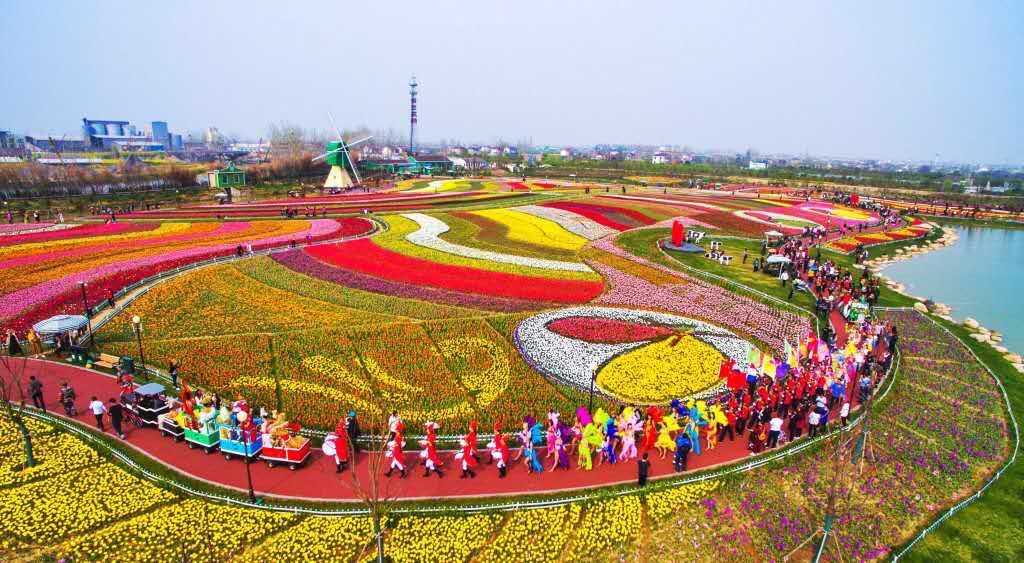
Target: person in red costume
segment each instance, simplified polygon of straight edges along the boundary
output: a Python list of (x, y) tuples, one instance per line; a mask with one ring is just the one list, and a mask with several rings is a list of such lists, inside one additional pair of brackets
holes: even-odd
[(427, 438), (420, 443), (424, 445), (424, 449), (421, 453), (425, 470), (423, 477), (429, 477), (431, 471), (435, 472), (439, 478), (443, 478), (443, 474), (440, 468), (442, 463), (438, 454), (435, 441), (436, 437), (433, 431), (436, 423), (427, 423)]
[(328, 434), (325, 438), (322, 448), (322, 450), (326, 456), (333, 457), (336, 465), (336, 473), (341, 473), (346, 469), (348, 461), (348, 446), (347, 435), (343, 432), (340, 434), (334, 432)]
[(460, 452), (456, 454), (456, 459), (460, 459), (462, 464), (462, 473), (460, 478), (464, 479), (468, 476), (472, 478), (476, 478), (476, 473), (471, 469), (477, 466), (477, 461), (474, 459), (473, 454), (474, 449), (466, 439), (459, 441), (462, 448)]
[(388, 478), (396, 468), (399, 470), (402, 478), (406, 478), (406, 469), (404, 461), (404, 453), (402, 449), (404, 440), (403, 435), (404, 426), (400, 421), (395, 428), (395, 434), (389, 445), (389, 449), (386, 455), (392, 459), (390, 466), (385, 474)]
[(470, 423), (468, 432), (465, 439), (469, 448), (469, 454), (475, 462), (479, 462), (479, 453), (477, 450), (477, 435), (478, 421), (472, 420)]

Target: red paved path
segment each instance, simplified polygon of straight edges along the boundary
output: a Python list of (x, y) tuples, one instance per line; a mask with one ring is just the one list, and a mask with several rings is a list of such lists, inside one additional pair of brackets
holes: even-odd
[[(474, 479), (461, 479), (451, 452), (442, 452), (445, 471), (444, 477), (423, 478), (416, 447), (410, 439), (406, 457), (410, 475), (404, 480), (393, 476), (392, 493), (402, 498), (430, 498), (508, 495), (550, 492), (636, 482), (636, 461), (596, 467), (591, 471), (577, 470), (573, 457), (570, 470), (546, 471), (539, 475), (529, 475), (521, 462), (511, 464), (507, 479), (499, 479), (496, 467), (481, 464)], [(155, 428), (136, 428), (126, 425), (126, 444), (185, 475), (239, 490), (246, 489), (245, 465), (239, 460), (226, 460), (218, 453), (208, 455), (162, 436)], [(315, 450), (306, 466), (294, 472), (282, 467), (269, 468), (263, 463), (253, 463), (251, 467), (256, 493), (260, 495), (328, 500), (351, 500), (356, 497), (346, 484), (350, 479), (339, 480), (334, 471), (334, 463)], [(30, 360), (24, 376), (34, 375), (42, 381), (47, 406), (50, 412), (63, 416), (63, 411), (56, 400), (60, 382), (69, 381), (77, 392), (78, 422), (95, 430), (95, 419), (85, 408), (93, 395), (105, 400), (118, 395), (115, 379), (107, 374), (57, 362)], [(746, 435), (731, 443), (727, 438), (713, 450), (689, 456), (689, 470), (731, 462), (748, 457)], [(672, 475), (671, 454), (661, 461), (656, 451), (652, 451), (652, 479)], [(367, 476), (364, 452), (356, 463), (356, 470)], [(106, 420), (107, 432), (112, 432)]]

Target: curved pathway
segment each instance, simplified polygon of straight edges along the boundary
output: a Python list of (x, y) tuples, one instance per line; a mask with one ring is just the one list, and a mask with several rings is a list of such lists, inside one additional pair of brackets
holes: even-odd
[[(405, 480), (394, 474), (391, 492), (399, 498), (407, 500), (551, 493), (636, 482), (636, 461), (596, 467), (590, 472), (576, 469), (575, 459), (571, 459), (571, 470), (548, 471), (550, 460), (545, 462), (545, 473), (529, 475), (521, 462), (511, 464), (507, 478), (500, 480), (496, 468), (483, 463), (478, 467), (476, 479), (459, 479), (458, 464), (450, 451), (442, 452), (444, 477), (423, 477), (414, 436), (407, 439), (406, 462), (410, 472)], [(223, 487), (246, 491), (245, 465), (239, 460), (225, 460), (219, 453), (209, 455), (163, 436), (153, 427), (139, 428), (125, 425), (126, 445), (183, 475)], [(357, 501), (346, 474), (342, 480), (335, 474), (333, 461), (323, 456), (319, 449), (314, 449), (310, 459), (305, 466), (295, 471), (282, 467), (269, 468), (263, 463), (250, 464), (255, 491), (261, 496), (329, 501)], [(119, 394), (115, 378), (108, 374), (60, 362), (33, 359), (29, 361), (23, 378), (33, 375), (41, 380), (48, 411), (63, 417), (63, 410), (55, 400), (60, 384), (67, 380), (76, 390), (79, 415), (72, 420), (95, 431), (95, 419), (86, 408), (93, 395), (105, 401)], [(741, 460), (749, 456), (746, 435), (730, 442), (728, 437), (713, 450), (689, 457), (689, 470), (705, 469)], [(672, 476), (671, 453), (662, 461), (652, 449), (652, 479)], [(354, 466), (364, 479), (368, 477), (366, 456), (374, 454), (361, 453)], [(107, 432), (113, 436), (106, 420)]]

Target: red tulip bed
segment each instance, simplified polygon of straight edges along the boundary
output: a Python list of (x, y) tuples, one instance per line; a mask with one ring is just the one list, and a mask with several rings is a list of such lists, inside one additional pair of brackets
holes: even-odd
[(620, 231), (624, 231), (632, 228), (654, 224), (658, 219), (627, 207), (617, 207), (592, 203), (562, 202), (545, 203), (543, 206), (572, 212), (591, 220), (601, 225)]

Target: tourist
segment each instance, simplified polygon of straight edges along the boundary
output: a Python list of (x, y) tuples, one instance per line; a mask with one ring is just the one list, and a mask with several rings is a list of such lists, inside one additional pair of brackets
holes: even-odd
[(172, 359), (168, 369), (168, 373), (171, 379), (172, 387), (177, 388), (178, 386), (178, 364), (176, 360)]
[(34, 376), (30, 376), (29, 381), (28, 390), (34, 406), (44, 411), (45, 413), (46, 409), (43, 397), (43, 384)]
[(77, 416), (77, 410), (75, 407), (74, 402), (76, 398), (76, 394), (74, 390), (67, 381), (63, 382), (59, 391), (59, 401), (63, 407), (65, 414), (70, 417)]
[(848, 424), (848, 420), (850, 408), (850, 404), (849, 400), (844, 400), (840, 409), (839, 415), (841, 419), (843, 427)]
[(398, 414), (398, 410), (393, 410), (391, 414), (388, 419), (388, 424), (389, 434), (388, 439), (389, 441), (393, 439), (397, 431), (396, 428), (402, 424), (402, 419)]
[(101, 432), (105, 432), (103, 417), (107, 410), (103, 402), (99, 400), (96, 396), (93, 396), (89, 404), (89, 409), (95, 417), (97, 427)]
[(817, 434), (819, 428), (819, 424), (821, 419), (821, 415), (817, 408), (810, 411), (807, 418), (808, 424), (809, 438), (814, 438)]
[(650, 470), (650, 462), (648, 458), (648, 453), (645, 452), (642, 456), (638, 463), (638, 486), (642, 487), (646, 485)]
[(691, 447), (691, 441), (686, 432), (678, 432), (675, 443), (675, 452), (673, 462), (675, 472), (684, 472), (687, 468), (687, 460)]
[(114, 398), (110, 398), (109, 403), (110, 405), (107, 410), (111, 425), (115, 433), (119, 438), (124, 439), (125, 435), (122, 431), (122, 424), (123, 412), (121, 404), (117, 402)]
[(345, 419), (345, 430), (348, 436), (348, 443), (351, 444), (351, 448), (354, 456), (359, 454), (359, 449), (358, 440), (361, 434), (356, 412), (354, 411), (349, 411)]
[(742, 264), (746, 264), (749, 256), (749, 253), (747, 249), (744, 249), (742, 257)]
[(769, 423), (768, 446), (769, 450), (777, 446), (783, 425), (783, 419), (776, 412), (775, 416), (770, 419)]

